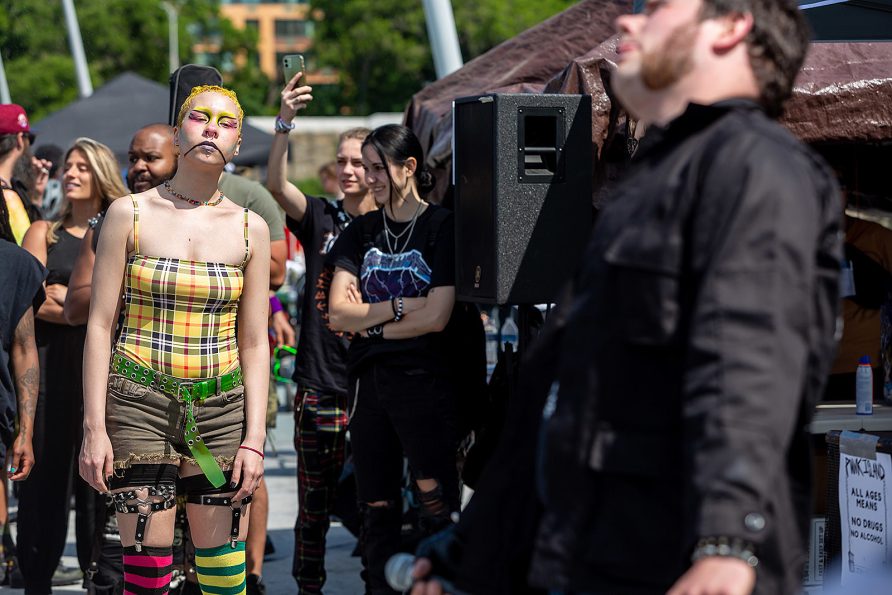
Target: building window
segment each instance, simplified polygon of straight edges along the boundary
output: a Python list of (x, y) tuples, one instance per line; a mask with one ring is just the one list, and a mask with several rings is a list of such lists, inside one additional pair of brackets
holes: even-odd
[(245, 28), (247, 29), (249, 28), (254, 30), (257, 31), (259, 27), (259, 21), (255, 19), (250, 19), (245, 21)]
[(307, 20), (275, 20), (275, 32), (276, 40), (280, 42), (287, 42), (292, 41), (298, 38), (307, 37), (310, 33)]

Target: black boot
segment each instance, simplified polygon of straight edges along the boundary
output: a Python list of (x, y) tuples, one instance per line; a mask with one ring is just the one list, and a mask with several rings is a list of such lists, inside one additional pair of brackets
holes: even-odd
[(366, 585), (366, 592), (370, 595), (391, 595), (398, 592), (392, 589), (387, 585), (384, 574), (384, 569), (388, 559), (399, 551), (402, 512), (394, 502), (387, 506), (381, 507), (365, 506), (363, 512), (362, 539), (364, 547), (362, 559), (364, 568), (362, 575)]

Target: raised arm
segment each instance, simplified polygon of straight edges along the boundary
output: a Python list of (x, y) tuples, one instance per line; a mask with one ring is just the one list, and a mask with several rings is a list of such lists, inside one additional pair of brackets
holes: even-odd
[[(307, 199), (303, 192), (292, 183), (287, 180), (286, 173), (287, 169), (288, 133), (275, 133), (268, 161), (268, 170), (267, 187), (279, 204), (289, 216), (299, 222), (303, 219), (307, 208)], [(281, 94), (280, 112), (277, 116), (287, 123), (291, 123), (297, 112), (305, 108), (312, 99), (312, 88), (308, 86), (295, 87), (303, 73), (297, 73), (286, 85)]]
[(87, 231), (81, 244), (72, 274), (69, 280), (68, 291), (64, 303), (63, 311), (65, 320), (71, 325), (78, 325), (85, 324), (88, 318), (93, 271), (96, 255), (93, 248), (93, 241), (95, 229), (91, 228)]
[(112, 472), (113, 455), (105, 424), (106, 392), (113, 337), (128, 250), (132, 243), (132, 203), (128, 200), (113, 201), (107, 212), (96, 253), (84, 355), (84, 436), (80, 462), (80, 475), (95, 489), (103, 493), (107, 491), (106, 479)]
[[(238, 317), (238, 335), (239, 357), (243, 373), (245, 392), (245, 415), (246, 423), (244, 445), (262, 452), (266, 435), (266, 411), (268, 395), (269, 367), (269, 345), (267, 335), (267, 323), (269, 311), (269, 272), (270, 252), (268, 227), (263, 219), (254, 213), (249, 213), (251, 255), (245, 269), (245, 285), (240, 299)], [(240, 490), (235, 496), (236, 501), (254, 492), (263, 474), (262, 459), (250, 450), (239, 449), (234, 463), (232, 479), (233, 483), (242, 482)]]

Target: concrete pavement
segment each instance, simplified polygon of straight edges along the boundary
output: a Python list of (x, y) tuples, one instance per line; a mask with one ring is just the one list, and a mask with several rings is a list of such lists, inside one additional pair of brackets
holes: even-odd
[[(278, 413), (276, 428), (269, 429), (269, 438), (266, 447), (265, 474), (270, 495), (269, 534), (277, 551), (264, 564), (263, 574), (269, 595), (297, 593), (296, 585), (291, 575), (291, 567), (294, 544), (293, 527), (297, 513), (296, 454), (293, 447), (293, 417), (290, 412)], [(355, 538), (345, 529), (337, 525), (330, 530), (327, 546), (326, 563), (328, 575), (325, 591), (326, 595), (355, 595), (363, 592), (362, 583), (359, 577), (360, 563), (358, 558), (350, 557), (355, 545)], [(73, 513), (72, 512), (63, 564), (76, 567)], [(53, 592), (86, 592), (78, 586), (56, 587)], [(0, 595), (22, 594), (22, 590), (0, 588)]]

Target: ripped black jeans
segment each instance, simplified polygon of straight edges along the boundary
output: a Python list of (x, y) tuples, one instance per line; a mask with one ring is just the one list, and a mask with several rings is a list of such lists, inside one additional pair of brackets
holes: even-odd
[[(422, 526), (434, 532), (446, 524), (451, 513), (460, 510), (458, 475), (456, 465), (457, 433), (454, 390), (448, 376), (415, 367), (373, 363), (361, 370), (351, 381), (349, 409), (351, 415), (349, 425), (359, 500), (364, 509), (363, 530), (363, 561), (367, 592), (376, 595), (394, 592), (385, 584), (384, 567), (387, 560), (399, 550), (402, 512), (403, 454), (408, 459), (412, 477), (416, 480), (434, 479), (439, 487), (425, 494), (418, 490), (422, 504)], [(387, 503), (386, 506), (369, 506), (374, 503)]]

